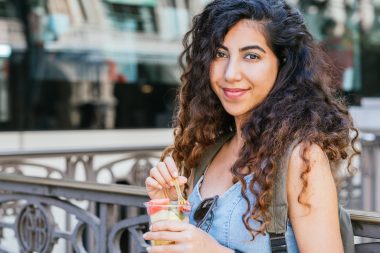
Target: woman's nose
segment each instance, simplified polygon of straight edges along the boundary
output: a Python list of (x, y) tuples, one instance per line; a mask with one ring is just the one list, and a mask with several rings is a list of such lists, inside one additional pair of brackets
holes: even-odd
[(242, 78), (241, 70), (238, 62), (234, 61), (235, 60), (230, 60), (228, 63), (228, 64), (225, 71), (225, 81), (228, 82), (233, 82), (240, 81)]

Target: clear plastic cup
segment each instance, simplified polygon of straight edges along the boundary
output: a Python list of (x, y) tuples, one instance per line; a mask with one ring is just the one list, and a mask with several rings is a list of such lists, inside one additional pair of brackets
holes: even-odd
[[(150, 218), (151, 225), (152, 224), (158, 221), (167, 220), (175, 220), (188, 223), (189, 221), (189, 216), (191, 209), (190, 204), (180, 205), (175, 201), (171, 201), (168, 199), (156, 199), (151, 201), (143, 203), (147, 209), (147, 212)], [(157, 240), (155, 241), (151, 241), (152, 245), (163, 245), (174, 244), (174, 242), (168, 241)]]

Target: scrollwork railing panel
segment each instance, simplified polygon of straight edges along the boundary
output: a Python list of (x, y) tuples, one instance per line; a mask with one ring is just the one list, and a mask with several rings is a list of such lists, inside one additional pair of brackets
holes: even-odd
[[(147, 245), (142, 239), (140, 230), (147, 229), (148, 220), (146, 215), (139, 215), (126, 217), (121, 224), (119, 208), (123, 206), (127, 209), (133, 207), (142, 208), (147, 197), (144, 189), (140, 187), (115, 185), (107, 185), (92, 183), (50, 179), (32, 178), (19, 175), (0, 174), (0, 189), (7, 193), (0, 195), (0, 207), (8, 203), (19, 203), (11, 220), (9, 216), (0, 217), (0, 231), (11, 230), (17, 239), (18, 249), (12, 251), (4, 247), (3, 241), (1, 241), (2, 233), (0, 233), (0, 252), (12, 253), (19, 252), (31, 252), (46, 253), (55, 252), (57, 240), (63, 239), (68, 243), (64, 252), (85, 253), (100, 253), (115, 252), (109, 250), (109, 239), (113, 240), (113, 250), (121, 251), (120, 233), (129, 233), (131, 247), (138, 252), (144, 252)], [(52, 212), (52, 208), (63, 210), (67, 217), (72, 217), (76, 220), (71, 229), (59, 225), (59, 220), (63, 216), (58, 216)], [(92, 212), (77, 205), (72, 199), (89, 201), (97, 207), (96, 211)], [(124, 216), (129, 215), (124, 212)], [(110, 235), (113, 233), (118, 236)]]
[[(56, 242), (59, 238), (69, 240), (75, 249), (79, 249), (83, 248), (81, 237), (83, 232), (83, 223), (93, 230), (95, 234), (99, 233), (100, 219), (93, 214), (74, 205), (68, 201), (55, 198), (56, 197), (46, 197), (23, 194), (9, 194), (0, 196), (0, 203), (5, 203), (11, 201), (25, 202), (17, 213), (14, 224), (4, 223), (0, 224), (0, 228), (12, 229), (17, 238), (19, 247), (21, 252), (37, 252), (46, 253), (51, 252)], [(51, 207), (56, 207), (62, 209), (68, 214), (72, 215), (79, 221), (72, 231), (65, 231), (57, 226), (56, 217), (54, 217), (50, 210)], [(97, 249), (93, 252), (99, 252)], [(77, 252), (84, 252), (82, 251), (74, 251)]]
[(139, 216), (132, 220), (131, 219), (127, 219), (120, 221), (113, 226), (109, 234), (108, 241), (108, 252), (121, 253), (119, 243), (120, 245), (120, 240), (123, 233), (127, 230), (130, 232), (132, 239), (136, 242), (135, 249), (135, 253), (146, 253), (146, 248), (148, 245), (144, 240), (142, 236), (142, 231), (147, 231), (148, 229), (149, 218), (146, 214), (141, 216)]

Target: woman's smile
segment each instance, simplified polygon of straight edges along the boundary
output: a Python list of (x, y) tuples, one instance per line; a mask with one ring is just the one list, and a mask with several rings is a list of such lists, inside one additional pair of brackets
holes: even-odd
[(237, 88), (222, 88), (224, 95), (226, 98), (231, 100), (240, 98), (241, 97), (245, 94), (251, 89), (247, 88), (249, 89)]

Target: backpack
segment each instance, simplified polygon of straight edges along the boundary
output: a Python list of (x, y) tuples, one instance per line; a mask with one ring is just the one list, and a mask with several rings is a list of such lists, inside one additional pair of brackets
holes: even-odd
[[(286, 253), (287, 249), (285, 235), (288, 219), (287, 215), (288, 211), (288, 207), (286, 191), (286, 183), (287, 169), (280, 170), (276, 177), (274, 187), (272, 203), (270, 204), (269, 211), (272, 219), (267, 229), (270, 237), (272, 252)], [(233, 132), (222, 136), (211, 146), (205, 151), (201, 158), (199, 163), (194, 171), (193, 188), (205, 171), (208, 165), (212, 160), (221, 148), (234, 134)], [(339, 205), (339, 217), (340, 229), (344, 250), (345, 253), (355, 253), (354, 246), (354, 236), (350, 216), (347, 210)], [(287, 165), (291, 154), (297, 142), (294, 142), (288, 149), (286, 153), (279, 162), (280, 167)]]

